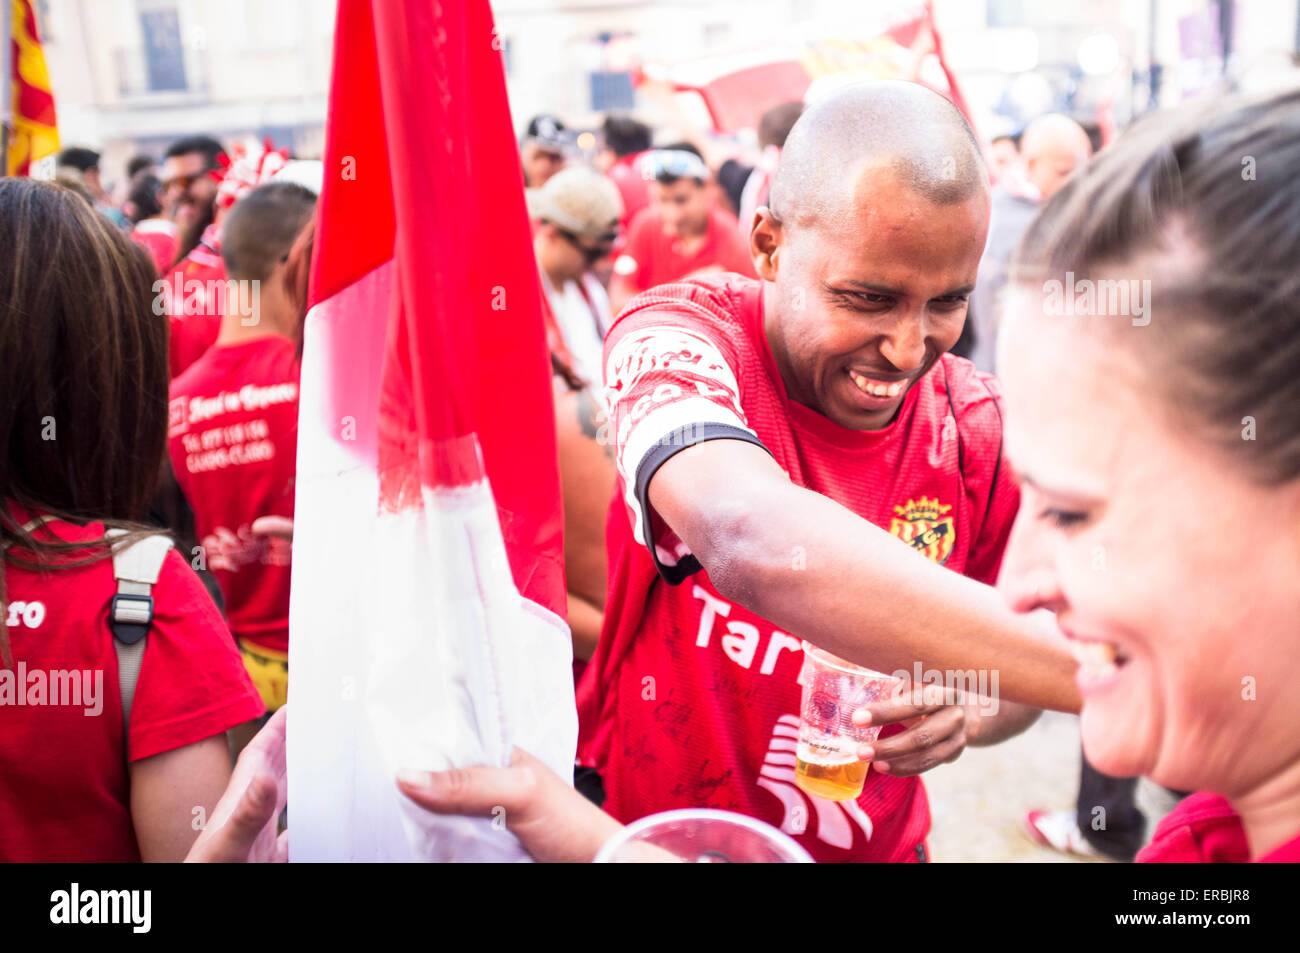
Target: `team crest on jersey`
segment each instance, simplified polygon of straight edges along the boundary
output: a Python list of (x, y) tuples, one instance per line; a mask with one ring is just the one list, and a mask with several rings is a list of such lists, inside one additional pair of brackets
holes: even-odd
[(953, 506), (940, 503), (938, 498), (928, 499), (923, 496), (916, 500), (909, 499), (904, 505), (893, 507), (898, 516), (891, 519), (890, 532), (938, 564), (945, 564), (950, 555), (955, 541), (955, 525), (952, 515), (947, 515)]

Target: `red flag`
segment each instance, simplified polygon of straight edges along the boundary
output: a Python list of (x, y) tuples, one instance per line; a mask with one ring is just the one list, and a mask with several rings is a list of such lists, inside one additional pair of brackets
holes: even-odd
[[(341, 2), (326, 158), (327, 177), (312, 277), (312, 302), (327, 297), (391, 257), (397, 264), (398, 282), (384, 385), (394, 396), (381, 423), (386, 503), (397, 506), (415, 484), (454, 485), (482, 476), (477, 461), (427, 445), (476, 432), (499, 509), (519, 589), (558, 613), (565, 612), (561, 530), (562, 522), (542, 306), (496, 34), (487, 3), (384, 2), (372, 4)], [(336, 358), (350, 361), (346, 345)], [(398, 399), (409, 388), (412, 400)]]
[[(339, 0), (322, 198), (303, 361), (290, 664), (290, 770), (298, 773), (293, 850), (300, 859), (504, 857), (502, 838), (468, 822), (432, 821), (399, 796), (391, 779), (398, 768), (506, 761), (513, 743), (528, 748), (562, 774), (571, 772), (575, 733), (562, 559), (562, 524), (549, 363), (537, 278), (499, 48), (487, 0)], [(353, 678), (355, 705), (339, 702), (339, 684)]]

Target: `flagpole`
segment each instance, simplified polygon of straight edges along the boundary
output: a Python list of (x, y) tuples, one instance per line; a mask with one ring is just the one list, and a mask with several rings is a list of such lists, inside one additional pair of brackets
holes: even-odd
[(0, 0), (0, 177), (6, 176), (8, 172), (10, 125), (12, 118), (12, 87), (11, 36), (13, 16), (13, 7), (12, 0)]

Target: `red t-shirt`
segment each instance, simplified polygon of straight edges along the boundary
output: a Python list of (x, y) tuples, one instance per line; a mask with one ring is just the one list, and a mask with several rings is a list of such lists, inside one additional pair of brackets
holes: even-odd
[(724, 272), (732, 272), (756, 278), (747, 243), (740, 233), (737, 221), (729, 212), (715, 207), (711, 211), (705, 240), (698, 250), (690, 254), (683, 253), (681, 239), (666, 234), (659, 216), (653, 208), (643, 209), (631, 222), (626, 246), (615, 263), (615, 273), (637, 291), (679, 280), (703, 268), (719, 265)]
[[(117, 657), (107, 616), (116, 590), (111, 558), (84, 566), (37, 573), (6, 563), (7, 628), (15, 668), (0, 671), (0, 862), (127, 862), (140, 860), (132, 822)], [(170, 551), (152, 591), (154, 610), (131, 712), (130, 758), (131, 762), (197, 743), (260, 716), (265, 711), (221, 617), (202, 584), (179, 553)], [(79, 527), (59, 523), (35, 533), (70, 540), (94, 540), (104, 536), (102, 524)], [(21, 688), (26, 704), (17, 704)]]
[(216, 286), (226, 281), (226, 273), (220, 250), (219, 232), (215, 226), (208, 226), (199, 243), (164, 279), (164, 297), (170, 320), (169, 361), (171, 378), (177, 377), (216, 342), (223, 312), (222, 301), (227, 290)]
[(634, 216), (649, 204), (648, 185), (638, 166), (640, 158), (647, 153), (643, 151), (632, 155), (619, 158), (607, 172), (607, 176), (619, 190), (625, 212), (620, 222), (622, 230), (626, 232), (627, 227)]
[[(623, 822), (675, 807), (706, 806), (741, 812), (791, 833), (818, 861), (913, 861), (929, 829), (928, 803), (920, 780), (871, 773), (857, 802), (834, 802), (810, 797), (794, 785), (794, 756), (801, 691), (797, 683), (802, 661), (799, 633), (787, 633), (717, 593), (704, 570), (673, 586), (661, 578), (650, 555), (635, 481), (643, 462), (660, 462), (684, 441), (663, 438), (678, 431), (757, 437), (796, 484), (824, 494), (913, 545), (946, 567), (987, 583), (994, 581), (1019, 501), (1018, 490), (1000, 462), (1001, 423), (996, 383), (967, 362), (947, 355), (909, 391), (893, 424), (874, 432), (850, 431), (788, 398), (762, 329), (762, 282), (730, 275), (660, 287), (636, 298), (613, 326), (605, 342), (606, 386), (619, 480), (607, 528), (610, 576), (603, 631), (594, 657), (579, 687), (580, 761), (600, 769), (609, 796), (604, 809)], [(685, 575), (695, 560), (656, 515), (651, 540), (667, 575)], [(920, 534), (928, 528), (936, 541), (922, 549)]]
[(171, 384), (169, 451), (178, 482), (194, 511), (197, 534), (226, 603), (227, 618), (234, 635), (281, 652), (287, 651), (291, 560), (290, 542), (252, 534), (251, 523), (260, 516), (275, 515), (293, 518), (299, 370), (294, 341), (278, 336), (268, 336), (237, 344), (214, 346)]
[(1135, 863), (1240, 863), (1250, 860), (1250, 850), (1245, 833), (1238, 816), (1224, 797), (1206, 792), (1186, 796), (1157, 826), (1150, 843), (1137, 853)]
[(172, 222), (162, 219), (146, 219), (136, 224), (130, 235), (131, 239), (148, 251), (160, 275), (171, 273), (169, 267), (174, 259), (177, 248), (177, 226)]
[[(1158, 824), (1151, 843), (1137, 854), (1135, 861), (1141, 863), (1243, 863), (1251, 860), (1249, 843), (1239, 816), (1224, 796), (1205, 792), (1190, 795), (1182, 801)], [(1261, 863), (1300, 863), (1300, 835), (1253, 861)]]

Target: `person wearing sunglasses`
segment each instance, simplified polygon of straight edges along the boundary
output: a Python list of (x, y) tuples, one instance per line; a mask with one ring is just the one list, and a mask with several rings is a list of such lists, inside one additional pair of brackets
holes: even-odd
[(745, 238), (741, 236), (735, 217), (717, 205), (711, 173), (700, 155), (685, 148), (659, 149), (645, 154), (638, 164), (648, 189), (650, 204), (630, 221), (627, 245), (615, 263), (610, 296), (617, 312), (635, 294), (651, 287), (710, 272), (733, 272), (756, 278)]
[(166, 216), (176, 223), (180, 231), (176, 261), (183, 259), (199, 245), (204, 232), (215, 220), (215, 205), (219, 176), (211, 174), (221, 169), (226, 152), (219, 142), (207, 136), (191, 136), (177, 140), (167, 149), (162, 171), (163, 208)]
[(610, 254), (618, 237), (618, 224), (623, 208), (617, 187), (594, 169), (576, 166), (557, 172), (543, 187), (528, 191), (530, 216), (539, 223), (534, 233), (534, 247), (546, 298), (577, 375), (588, 383), (601, 381), (600, 357), (604, 335), (612, 320), (609, 299), (600, 283), (591, 272), (595, 265)]

